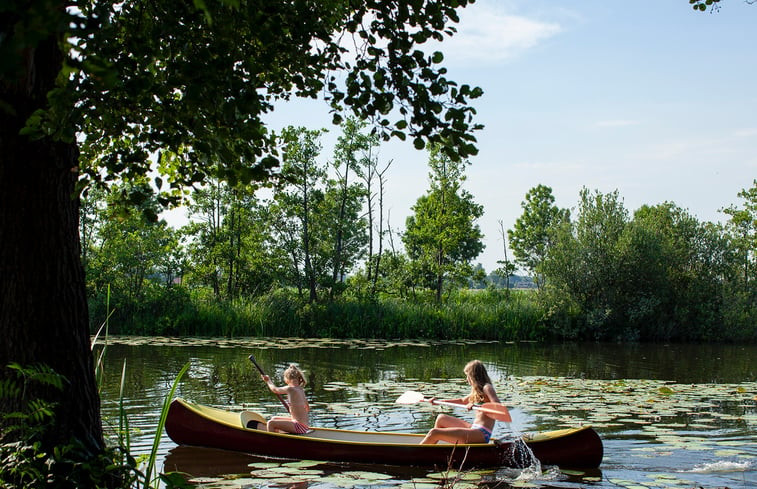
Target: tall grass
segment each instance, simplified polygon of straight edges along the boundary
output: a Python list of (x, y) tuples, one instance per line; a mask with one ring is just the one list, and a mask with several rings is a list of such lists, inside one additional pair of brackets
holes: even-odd
[[(113, 454), (121, 454), (114, 462), (122, 467), (122, 473), (129, 473), (122, 481), (123, 487), (148, 489), (160, 487), (161, 480), (166, 488), (181, 486), (182, 477), (175, 477), (175, 474), (157, 474), (156, 465), (157, 456), (170, 405), (175, 395), (179, 382), (190, 366), (189, 362), (184, 365), (175, 378), (169, 391), (164, 399), (151, 449), (144, 459), (144, 470), (135, 462), (135, 458), (131, 452), (131, 432), (124, 404), (124, 391), (126, 375), (126, 361), (124, 360), (121, 375), (119, 398), (119, 414), (117, 438), (117, 446), (113, 447)], [(98, 362), (97, 369), (101, 370), (107, 344), (107, 333), (104, 339), (104, 344)], [(93, 351), (98, 340), (99, 334), (93, 339), (92, 346)]]
[(172, 303), (162, 310), (155, 303), (144, 308), (152, 313), (119, 317), (118, 334), (129, 334), (195, 336), (281, 336), (375, 338), (480, 339), (512, 341), (521, 340), (539, 340), (545, 337), (543, 322), (544, 313), (532, 291), (503, 291), (499, 290), (465, 291), (453, 295), (441, 304), (424, 297), (412, 299), (381, 298), (377, 300), (343, 297), (331, 302), (308, 303), (291, 290), (279, 289), (259, 297), (224, 301), (217, 300), (205, 291), (172, 293)]

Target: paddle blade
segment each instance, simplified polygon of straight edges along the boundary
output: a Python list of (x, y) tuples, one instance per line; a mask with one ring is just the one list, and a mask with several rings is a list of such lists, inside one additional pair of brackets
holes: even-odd
[(413, 404), (424, 401), (424, 396), (422, 393), (414, 391), (407, 391), (398, 398), (394, 403), (403, 404)]
[(261, 425), (265, 427), (266, 423), (266, 419), (258, 413), (250, 411), (242, 411), (240, 414), (240, 420), (243, 427), (255, 429)]
[(509, 423), (512, 421), (511, 416), (507, 407), (501, 404), (497, 403), (485, 403), (480, 406), (476, 408), (484, 412), (490, 417), (499, 421)]

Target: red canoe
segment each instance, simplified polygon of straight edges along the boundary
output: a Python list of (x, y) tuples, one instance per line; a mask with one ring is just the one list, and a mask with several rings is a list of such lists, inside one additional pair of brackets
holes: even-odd
[[(244, 427), (248, 419), (264, 420), (259, 414), (250, 412), (232, 412), (196, 404), (177, 398), (170, 405), (165, 428), (170, 438), (179, 445), (192, 445), (238, 451), (261, 456), (292, 459), (422, 466), (458, 467), (464, 462), (465, 467), (522, 467), (530, 465), (530, 459), (522, 443), (509, 440), (495, 440), (486, 444), (451, 444), (419, 445), (423, 435), (388, 432), (369, 432), (316, 428), (304, 435), (273, 433)], [(603, 459), (603, 445), (598, 435), (590, 426), (525, 436), (524, 441), (543, 465), (578, 468), (597, 468)]]

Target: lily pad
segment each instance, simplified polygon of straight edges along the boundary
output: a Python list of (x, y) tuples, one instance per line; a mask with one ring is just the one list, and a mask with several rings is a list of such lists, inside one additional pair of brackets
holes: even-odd
[(324, 462), (309, 460), (301, 460), (303, 461), (288, 462), (280, 465), (284, 467), (301, 468), (306, 468), (320, 465)]
[(278, 463), (268, 462), (255, 462), (257, 463), (252, 463), (248, 464), (248, 467), (255, 469), (266, 469), (273, 468), (281, 466), (282, 465)]
[(353, 471), (340, 472), (340, 476), (345, 477), (352, 478), (353, 480), (366, 481), (376, 481), (392, 479), (393, 477), (387, 474), (375, 472)]

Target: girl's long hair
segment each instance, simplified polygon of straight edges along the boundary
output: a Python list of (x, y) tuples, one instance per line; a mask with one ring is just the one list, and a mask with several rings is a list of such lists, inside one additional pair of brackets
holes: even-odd
[(478, 360), (471, 360), (464, 368), (464, 373), (471, 378), (472, 381), (471, 392), (468, 400), (477, 403), (482, 403), (488, 400), (483, 389), (486, 384), (491, 384), (491, 380), (482, 362)]
[(302, 373), (294, 364), (290, 364), (284, 373), (284, 379), (293, 379), (296, 385), (298, 385), (303, 388), (307, 383)]

